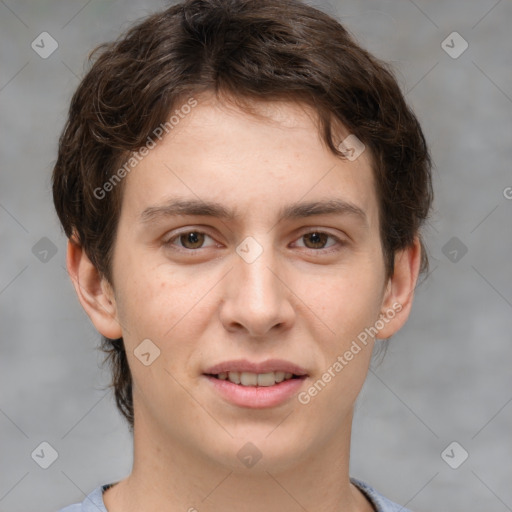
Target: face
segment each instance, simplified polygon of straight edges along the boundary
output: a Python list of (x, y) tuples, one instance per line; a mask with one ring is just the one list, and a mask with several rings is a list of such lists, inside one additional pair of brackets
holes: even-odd
[(368, 149), (352, 162), (333, 155), (320, 140), (313, 113), (306, 107), (287, 102), (258, 104), (259, 118), (207, 96), (201, 96), (193, 110), (176, 124), (170, 134), (148, 153), (125, 179), (122, 206), (113, 256), (113, 293), (111, 303), (123, 338), (132, 375), (136, 426), (163, 443), (179, 444), (211, 461), (233, 467), (240, 466), (236, 453), (250, 440), (264, 456), (262, 469), (293, 466), (326, 446), (350, 428), (354, 403), (366, 376), (377, 328), (379, 337), (389, 337), (406, 320), (395, 303), (406, 286), (396, 287), (386, 276), (379, 232), (378, 206)]

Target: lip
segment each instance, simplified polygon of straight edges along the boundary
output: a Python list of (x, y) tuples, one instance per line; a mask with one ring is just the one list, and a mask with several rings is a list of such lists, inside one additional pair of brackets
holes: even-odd
[(216, 393), (232, 404), (241, 407), (252, 409), (259, 409), (275, 407), (285, 402), (297, 394), (307, 377), (295, 378), (278, 383), (271, 386), (245, 386), (233, 383), (228, 380), (221, 380), (209, 375), (204, 375)]
[(208, 368), (204, 373), (206, 375), (215, 375), (224, 372), (234, 371), (235, 372), (248, 372), (260, 374), (264, 373), (280, 371), (291, 373), (300, 377), (309, 375), (305, 369), (295, 364), (285, 360), (277, 359), (269, 359), (258, 363), (249, 361), (245, 359), (239, 359), (222, 362)]
[[(227, 401), (237, 406), (252, 409), (258, 409), (274, 407), (285, 402), (298, 393), (308, 375), (305, 369), (289, 361), (278, 359), (269, 359), (258, 363), (242, 359), (237, 359), (219, 363), (207, 369), (203, 374), (215, 392)], [(228, 380), (217, 379), (214, 375), (229, 371), (258, 373), (257, 374), (280, 371), (293, 374), (300, 378), (294, 378), (277, 383), (271, 386), (245, 386), (233, 383)]]

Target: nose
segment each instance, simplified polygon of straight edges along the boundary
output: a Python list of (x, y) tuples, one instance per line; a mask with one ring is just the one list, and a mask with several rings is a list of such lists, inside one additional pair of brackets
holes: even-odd
[(265, 248), (261, 254), (253, 261), (234, 254), (234, 266), (226, 277), (223, 299), (220, 312), (220, 319), (225, 328), (230, 332), (243, 331), (250, 337), (261, 338), (283, 331), (291, 327), (295, 314), (291, 301), (293, 294), (286, 282), (286, 277), (271, 250)]

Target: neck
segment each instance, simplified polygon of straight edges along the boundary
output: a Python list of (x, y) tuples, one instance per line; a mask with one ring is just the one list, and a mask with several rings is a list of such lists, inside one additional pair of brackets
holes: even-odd
[(371, 511), (372, 507), (360, 491), (351, 484), (349, 478), (349, 460), (352, 411), (343, 426), (325, 437), (320, 444), (309, 444), (303, 453), (286, 458), (286, 463), (266, 456), (264, 450), (261, 459), (251, 467), (245, 467), (236, 459), (231, 462), (222, 463), (201, 453), (165, 434), (136, 413), (134, 428), (134, 464), (130, 475), (104, 493), (104, 502), (109, 512), (170, 512), (179, 510), (191, 512), (215, 512), (219, 510), (226, 512), (271, 512), (317, 510), (328, 512), (361, 512)]

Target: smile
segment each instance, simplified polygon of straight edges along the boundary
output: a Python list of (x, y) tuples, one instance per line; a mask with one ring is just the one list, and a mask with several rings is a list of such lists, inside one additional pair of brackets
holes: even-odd
[(244, 372), (231, 371), (227, 372), (222, 372), (212, 376), (220, 380), (227, 380), (235, 384), (246, 386), (258, 386), (267, 387), (295, 378), (300, 378), (300, 377), (289, 372), (280, 371), (263, 373), (258, 374), (249, 372)]

